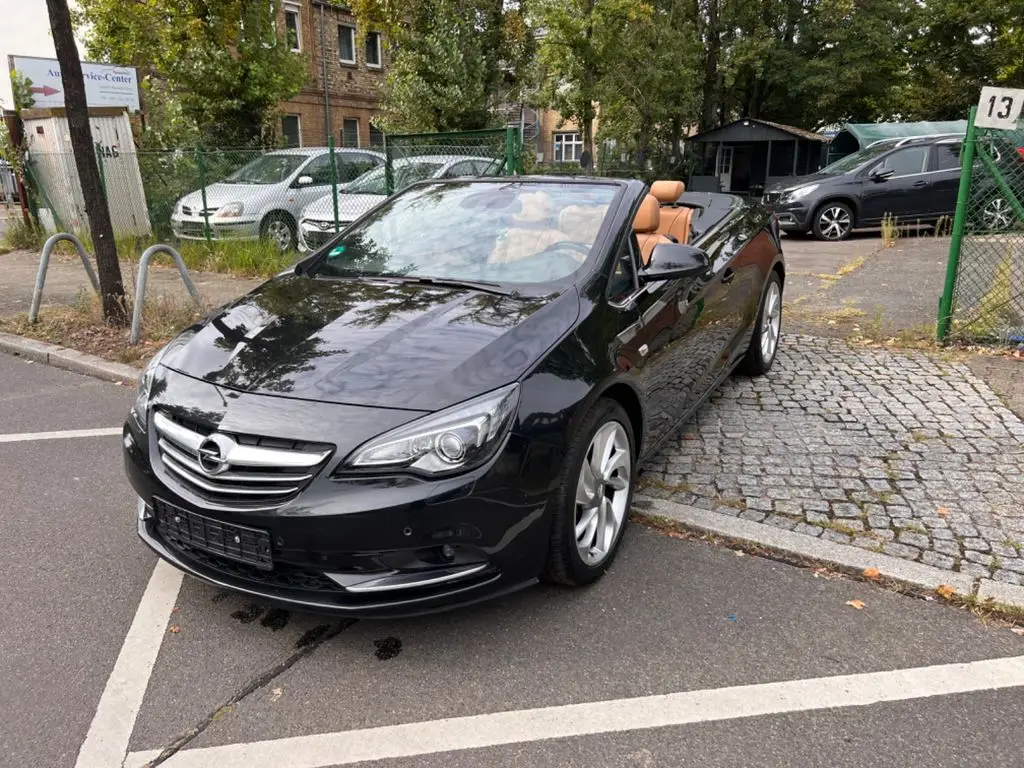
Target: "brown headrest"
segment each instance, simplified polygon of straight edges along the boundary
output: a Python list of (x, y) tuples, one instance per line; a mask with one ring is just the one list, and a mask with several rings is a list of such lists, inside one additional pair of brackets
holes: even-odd
[(657, 198), (650, 194), (647, 194), (641, 204), (635, 216), (633, 223), (633, 231), (637, 233), (647, 233), (656, 231), (658, 227), (660, 219), (660, 207)]
[(685, 190), (685, 186), (682, 181), (658, 180), (652, 184), (650, 192), (660, 203), (675, 203)]

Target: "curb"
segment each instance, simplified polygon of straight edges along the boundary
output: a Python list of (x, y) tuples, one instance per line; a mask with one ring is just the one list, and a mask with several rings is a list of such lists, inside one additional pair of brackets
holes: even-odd
[(62, 369), (129, 386), (135, 386), (141, 370), (128, 365), (112, 362), (68, 348), (7, 333), (0, 333), (0, 351), (29, 360)]
[(844, 544), (819, 539), (802, 534), (669, 501), (639, 495), (633, 504), (639, 513), (667, 518), (697, 533), (710, 534), (740, 543), (754, 545), (788, 557), (812, 562), (859, 576), (867, 568), (877, 569), (883, 579), (893, 581), (917, 591), (933, 593), (942, 585), (948, 585), (962, 596), (990, 600), (1001, 605), (1018, 608), (1024, 607), (1024, 587), (969, 576)]

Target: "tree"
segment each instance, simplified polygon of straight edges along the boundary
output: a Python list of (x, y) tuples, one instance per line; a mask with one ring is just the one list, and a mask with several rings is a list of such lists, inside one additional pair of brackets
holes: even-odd
[(81, 63), (74, 38), (67, 0), (46, 0), (56, 53), (60, 67), (70, 136), (78, 177), (85, 202), (90, 231), (94, 246), (104, 318), (110, 325), (123, 326), (127, 324), (127, 311), (124, 287), (108, 207), (97, 164), (89, 121)]
[(281, 0), (148, 0), (126, 3), (121, 0), (79, 0), (79, 20), (87, 31), (86, 48), (91, 58), (139, 68), (147, 97), (161, 100), (155, 114), (173, 116), (179, 112), (196, 126), (204, 142), (217, 146), (246, 146), (271, 143), (278, 105), (298, 93), (307, 75), (307, 58), (292, 51), (276, 22)]
[(381, 99), (381, 114), (376, 122), (387, 131), (400, 133), (469, 130), (505, 124), (500, 109), (514, 100), (524, 69), (532, 54), (533, 37), (525, 23), (520, 4), (498, 0), (353, 0), (352, 5), (360, 29), (382, 29), (388, 41), (391, 60)]

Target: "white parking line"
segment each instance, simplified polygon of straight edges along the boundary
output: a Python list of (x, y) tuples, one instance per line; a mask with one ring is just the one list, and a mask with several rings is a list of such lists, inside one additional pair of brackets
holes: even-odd
[(122, 427), (86, 429), (28, 433), (0, 434), (0, 443), (45, 440), (122, 435)]
[(155, 567), (107, 683), (101, 696), (98, 707), (76, 761), (75, 768), (113, 768), (122, 765), (141, 704), (166, 631), (167, 624), (177, 598), (183, 574), (160, 559)]
[[(1024, 686), (1024, 656), (974, 662), (733, 687), (479, 715), (250, 743), (191, 749), (177, 753), (163, 764), (167, 768), (313, 768), (545, 740), (831, 708), (851, 707), (1013, 687)], [(160, 752), (138, 752), (129, 754), (125, 768), (138, 768), (157, 756)]]

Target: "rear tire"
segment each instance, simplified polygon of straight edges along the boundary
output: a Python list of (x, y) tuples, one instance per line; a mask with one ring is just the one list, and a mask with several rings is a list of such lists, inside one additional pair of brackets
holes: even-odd
[(553, 509), (548, 558), (542, 577), (546, 581), (577, 587), (591, 583), (604, 574), (616, 556), (628, 519), (636, 475), (636, 446), (631, 421), (621, 405), (611, 399), (600, 399), (587, 413), (569, 445), (559, 487), (551, 501)]
[(260, 228), (260, 238), (272, 243), (282, 252), (296, 249), (296, 226), (293, 220), (285, 213), (271, 213), (264, 218)]
[(812, 227), (813, 235), (820, 240), (837, 242), (846, 239), (854, 227), (854, 214), (849, 205), (835, 200), (824, 204), (815, 211)]
[(765, 375), (771, 368), (776, 357), (781, 335), (782, 307), (782, 282), (778, 273), (773, 270), (764, 291), (751, 339), (746, 354), (737, 368), (738, 372), (751, 376)]

